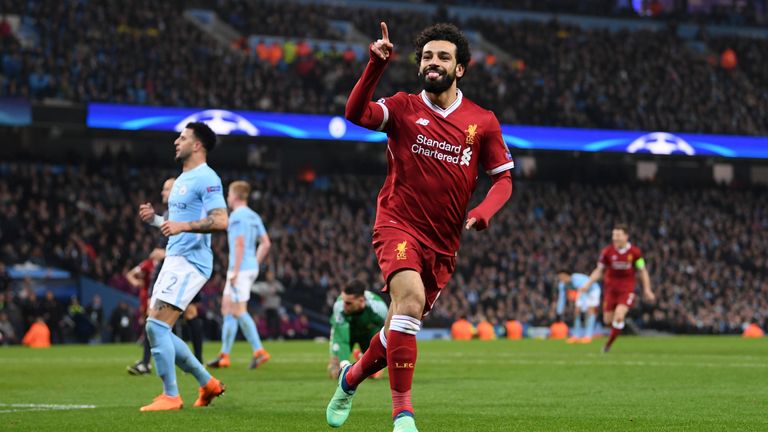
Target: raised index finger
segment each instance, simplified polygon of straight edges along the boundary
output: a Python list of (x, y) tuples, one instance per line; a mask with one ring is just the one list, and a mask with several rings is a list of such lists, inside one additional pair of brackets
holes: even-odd
[(389, 41), (388, 30), (387, 26), (385, 22), (381, 22), (380, 25), (381, 25), (382, 39), (386, 41)]

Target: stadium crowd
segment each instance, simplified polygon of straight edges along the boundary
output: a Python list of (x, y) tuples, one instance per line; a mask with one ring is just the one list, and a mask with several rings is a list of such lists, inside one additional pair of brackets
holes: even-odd
[[(340, 39), (330, 24), (330, 19), (350, 21), (361, 31), (375, 36), (380, 19), (390, 22), (391, 34), (399, 54), (385, 75), (375, 97), (389, 95), (398, 90), (418, 90), (411, 55), (411, 38), (430, 22), (454, 19), (465, 29), (476, 29), (513, 58), (502, 62), (493, 55), (475, 49), (473, 66), (460, 85), (467, 96), (495, 112), (504, 123), (759, 135), (768, 134), (768, 98), (765, 61), (759, 54), (766, 41), (701, 35), (704, 52), (693, 49), (687, 40), (677, 38), (673, 26), (664, 31), (628, 31), (588, 30), (556, 22), (524, 22), (511, 25), (502, 21), (446, 16), (443, 8), (435, 16), (417, 12), (335, 6), (298, 6), (294, 3), (213, 1), (196, 3), (219, 11), (220, 16), (242, 32), (293, 37), (284, 44), (262, 45), (243, 51), (221, 45), (182, 18), (183, 2), (132, 1), (129, 8), (120, 0), (108, 3), (4, 0), (3, 12), (22, 15), (34, 35), (23, 43), (11, 33), (0, 35), (0, 95), (84, 102), (91, 101), (341, 114), (349, 91), (367, 61), (337, 50), (316, 51), (301, 40), (306, 37)], [(290, 23), (299, 15), (312, 17), (303, 23), (301, 33), (292, 35)], [(735, 63), (723, 68), (717, 57), (725, 50), (732, 49)]]
[[(494, 219), (490, 232), (466, 233), (454, 277), (426, 325), (447, 326), (460, 315), (499, 324), (511, 318), (532, 325), (547, 325), (555, 320), (556, 271), (563, 268), (581, 272), (591, 272), (601, 247), (608, 243), (613, 222), (629, 222), (632, 240), (645, 251), (658, 299), (657, 305), (641, 305), (633, 318), (640, 327), (687, 333), (738, 333), (751, 319), (768, 325), (768, 259), (763, 252), (768, 248), (768, 209), (761, 191), (719, 188), (679, 189), (645, 185), (603, 186), (576, 183), (565, 187), (546, 182), (518, 181), (512, 202)], [(0, 202), (6, 211), (0, 214), (0, 260), (5, 266), (27, 262), (59, 267), (135, 294), (123, 275), (147, 256), (158, 240), (157, 230), (138, 221), (137, 204), (148, 201), (159, 203), (159, 185), (173, 172), (155, 168), (135, 168), (106, 164), (60, 166), (23, 163), (0, 164)], [(376, 291), (382, 285), (370, 243), (372, 219), (381, 178), (344, 176), (318, 179), (313, 183), (220, 170), (224, 183), (246, 177), (260, 193), (251, 205), (264, 216), (273, 247), (260, 277), (262, 305), (257, 295), (252, 304), (266, 337), (299, 337), (309, 335), (308, 321), (300, 306), (326, 317), (342, 285), (352, 278), (360, 278)], [(0, 300), (0, 332), (6, 320), (13, 322), (17, 335), (38, 316), (51, 318), (44, 300), (38, 300), (28, 287), (10, 291), (7, 277), (1, 278), (5, 287)], [(227, 253), (225, 235), (214, 236), (215, 275), (202, 291), (201, 315), (207, 318), (210, 334), (215, 336)], [(56, 309), (56, 316), (68, 316), (74, 330), (79, 318), (91, 318), (92, 299), (82, 299), (84, 307), (75, 300)], [(79, 323), (87, 341), (99, 328), (88, 330), (87, 322)], [(98, 319), (120, 324), (121, 318), (102, 317)], [(485, 195), (482, 185), (475, 196)]]

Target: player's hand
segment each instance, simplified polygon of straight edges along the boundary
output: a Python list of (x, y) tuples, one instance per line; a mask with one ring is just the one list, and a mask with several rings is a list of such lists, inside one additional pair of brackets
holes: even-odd
[(465, 229), (469, 230), (473, 228), (477, 231), (481, 231), (485, 229), (489, 226), (489, 218), (488, 218), (475, 208), (475, 209), (470, 210), (467, 216), (467, 220), (465, 225)]
[(472, 216), (468, 218), (465, 225), (465, 230), (471, 230), (473, 227), (477, 231), (482, 231), (488, 227), (488, 223), (484, 219)]
[(655, 303), (656, 299), (655, 294), (651, 291), (645, 291), (644, 294), (644, 299), (649, 303)]
[(233, 287), (236, 286), (236, 282), (238, 277), (238, 272), (233, 272), (232, 276), (230, 278), (230, 283)]
[(184, 231), (184, 227), (188, 224), (184, 222), (177, 222), (165, 220), (162, 224), (160, 228), (163, 235), (167, 237), (173, 236), (179, 234)]
[(152, 205), (149, 203), (145, 203), (140, 205), (139, 210), (139, 218), (146, 223), (151, 223), (155, 216), (155, 212)]
[(393, 50), (393, 45), (389, 39), (388, 30), (387, 26), (385, 22), (380, 22), (381, 27), (382, 37), (371, 44), (370, 49), (372, 53), (382, 60), (388, 60)]
[(588, 287), (586, 286), (581, 286), (583, 287), (579, 287), (578, 290), (577, 289), (579, 295), (585, 294), (588, 290)]

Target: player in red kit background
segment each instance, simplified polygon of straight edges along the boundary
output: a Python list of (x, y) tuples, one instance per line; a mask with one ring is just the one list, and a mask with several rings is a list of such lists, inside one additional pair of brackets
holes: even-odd
[[(424, 30), (416, 39), (418, 74), (424, 89), (420, 94), (399, 93), (374, 103), (370, 100), (392, 54), (393, 46), (389, 40), (387, 25), (381, 22), (382, 38), (370, 45), (370, 61), (351, 93), (346, 108), (346, 118), (357, 125), (387, 133), (388, 174), (378, 198), (376, 219), (373, 231), (373, 245), (392, 300), (384, 327), (371, 341), (370, 347), (358, 363), (341, 368), (338, 387), (327, 409), (328, 424), (336, 428), (345, 422), (351, 409), (351, 399), (362, 380), (388, 366), (393, 405), (394, 431), (416, 431), (411, 395), (411, 387), (417, 355), (416, 338), (423, 317), (432, 307), (454, 271), (462, 228), (483, 230), (512, 194), (512, 181), (509, 172), (515, 165), (502, 138), (500, 125), (493, 113), (478, 106), (463, 96), (456, 83), (465, 75), (470, 59), (469, 45), (461, 32), (451, 24), (438, 24)], [(484, 201), (465, 216), (468, 202), (474, 190), (480, 168), (491, 176), (493, 184)]]
[(635, 291), (637, 274), (639, 273), (643, 289), (643, 295), (645, 300), (651, 303), (655, 301), (655, 296), (651, 289), (650, 277), (641, 250), (629, 242), (627, 225), (617, 224), (612, 230), (612, 245), (605, 247), (602, 251), (597, 266), (586, 283), (579, 288), (580, 293), (585, 293), (592, 284), (604, 276), (603, 287), (604, 296), (603, 309), (603, 322), (612, 327), (610, 335), (603, 349), (607, 353), (624, 327), (626, 314), (636, 301)]

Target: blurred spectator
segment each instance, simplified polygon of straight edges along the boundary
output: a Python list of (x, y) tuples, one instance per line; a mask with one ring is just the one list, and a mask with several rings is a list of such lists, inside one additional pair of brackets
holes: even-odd
[(291, 327), (295, 335), (295, 338), (302, 339), (306, 339), (310, 337), (309, 319), (305, 313), (302, 306), (298, 304), (295, 304), (293, 310), (291, 320)]
[(276, 279), (274, 272), (268, 271), (266, 275), (266, 281), (261, 284), (259, 291), (262, 297), (262, 309), (265, 315), (267, 326), (267, 338), (277, 338), (283, 334), (282, 330), (282, 320), (280, 316), (281, 302), (281, 295), (285, 289), (282, 283)]
[(70, 300), (70, 304), (68, 308), (68, 314), (65, 320), (76, 342), (83, 344), (88, 343), (91, 337), (93, 331), (93, 327), (90, 322), (85, 312), (76, 296), (72, 296)]
[(6, 314), (9, 322), (17, 336), (24, 334), (26, 330), (25, 322), (25, 318), (22, 314), (21, 310), (18, 305), (13, 291), (11, 290), (4, 292), (0, 292), (0, 311)]
[(12, 325), (6, 312), (0, 310), (0, 345), (6, 345), (18, 343), (17, 337), (14, 329)]
[(52, 343), (63, 343), (63, 338), (61, 328), (62, 326), (63, 310), (61, 303), (55, 298), (53, 291), (47, 290), (44, 298), (41, 303), (40, 308), (41, 313), (51, 333)]
[(10, 282), (11, 280), (5, 265), (1, 260), (0, 263), (0, 293), (4, 293), (9, 290), (10, 286)]
[(93, 296), (91, 303), (86, 308), (85, 312), (94, 330), (93, 337), (96, 342), (101, 342), (101, 334), (103, 326), (103, 309), (101, 297), (97, 294)]
[(110, 328), (112, 335), (112, 342), (122, 343), (134, 341), (134, 337), (132, 323), (132, 312), (128, 305), (125, 302), (121, 301), (113, 311), (110, 318)]
[(280, 338), (292, 339), (296, 338), (296, 333), (294, 328), (293, 328), (291, 320), (288, 314), (284, 312), (281, 312), (279, 317), (280, 323), (280, 329), (279, 334)]

